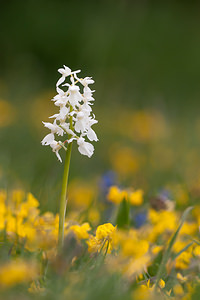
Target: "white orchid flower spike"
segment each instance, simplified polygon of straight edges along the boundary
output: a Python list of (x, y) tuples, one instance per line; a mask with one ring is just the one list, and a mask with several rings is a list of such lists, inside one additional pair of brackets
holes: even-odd
[[(45, 136), (41, 143), (46, 146), (49, 145), (54, 153), (55, 153), (59, 161), (63, 162), (58, 151), (62, 148), (66, 151), (68, 146), (73, 140), (77, 140), (78, 149), (81, 154), (91, 157), (94, 152), (94, 146), (89, 142), (85, 141), (86, 136), (89, 141), (98, 141), (97, 135), (91, 127), (98, 122), (92, 113), (91, 102), (94, 102), (93, 93), (94, 91), (90, 89), (88, 85), (93, 84), (94, 80), (90, 77), (80, 78), (77, 75), (81, 70), (73, 71), (68, 67), (64, 65), (63, 68), (58, 69), (58, 71), (61, 75), (60, 79), (57, 81), (56, 85), (57, 95), (52, 100), (57, 108), (58, 106), (60, 111), (48, 118), (54, 119), (53, 123), (43, 122), (44, 126), (52, 132)], [(56, 140), (56, 136), (62, 137), (64, 140)]]

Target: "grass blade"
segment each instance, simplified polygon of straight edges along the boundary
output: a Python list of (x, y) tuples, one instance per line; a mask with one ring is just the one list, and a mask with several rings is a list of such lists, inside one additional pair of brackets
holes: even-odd
[(120, 203), (116, 220), (116, 224), (118, 227), (119, 228), (128, 228), (130, 224), (130, 206), (129, 202), (125, 199), (122, 199), (124, 200)]
[(177, 229), (173, 235), (165, 252), (163, 256), (163, 257), (162, 261), (158, 270), (157, 277), (156, 275), (157, 279), (155, 285), (155, 290), (157, 290), (159, 283), (159, 282), (163, 275), (165, 267), (167, 263), (169, 258), (170, 258), (171, 251), (173, 246), (182, 227), (188, 215), (193, 208), (194, 207), (188, 207), (184, 212), (180, 220), (180, 221), (179, 225)]
[(191, 239), (192, 241), (198, 245), (200, 245), (200, 242), (195, 239)]

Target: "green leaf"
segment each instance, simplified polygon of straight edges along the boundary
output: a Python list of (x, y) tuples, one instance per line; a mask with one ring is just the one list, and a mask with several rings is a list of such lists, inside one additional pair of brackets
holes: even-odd
[(162, 261), (158, 270), (157, 276), (156, 276), (157, 278), (155, 286), (155, 290), (156, 290), (159, 284), (159, 282), (163, 275), (165, 268), (166, 265), (170, 257), (172, 248), (174, 244), (183, 225), (188, 215), (193, 208), (194, 207), (188, 207), (184, 212), (180, 220), (180, 221), (179, 225), (177, 229), (173, 235), (165, 252), (163, 256), (163, 257)]
[(125, 199), (123, 199), (123, 200), (120, 204), (118, 210), (116, 221), (116, 226), (117, 224), (118, 228), (125, 228), (129, 227), (130, 221), (130, 206), (129, 202)]

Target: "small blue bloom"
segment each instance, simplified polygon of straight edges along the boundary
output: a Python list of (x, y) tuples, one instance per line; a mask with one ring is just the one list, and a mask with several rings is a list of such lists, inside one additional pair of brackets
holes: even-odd
[(138, 228), (142, 226), (146, 221), (147, 218), (146, 213), (147, 212), (141, 212), (135, 215), (135, 226)]
[(103, 174), (103, 175), (100, 182), (100, 187), (103, 193), (106, 194), (107, 194), (109, 189), (112, 185), (116, 185), (116, 179), (117, 177), (115, 172), (110, 170)]

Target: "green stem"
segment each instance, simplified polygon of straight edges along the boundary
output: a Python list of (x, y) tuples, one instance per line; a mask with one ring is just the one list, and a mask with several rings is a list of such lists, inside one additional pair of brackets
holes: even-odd
[(61, 250), (63, 246), (64, 236), (64, 229), (65, 217), (67, 201), (67, 191), (68, 179), (70, 163), (71, 154), (72, 146), (72, 141), (68, 146), (66, 153), (66, 156), (64, 170), (62, 186), (61, 197), (60, 204), (59, 223), (59, 229), (58, 242), (58, 246), (59, 250)]

